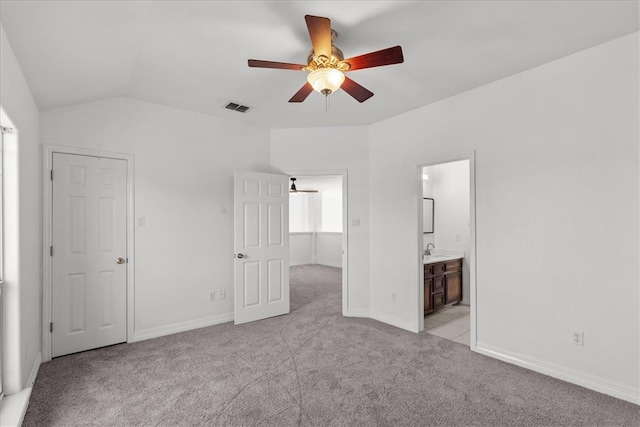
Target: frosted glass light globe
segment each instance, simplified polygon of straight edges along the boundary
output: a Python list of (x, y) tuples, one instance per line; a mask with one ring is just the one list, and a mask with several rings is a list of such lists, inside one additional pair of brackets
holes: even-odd
[(339, 70), (331, 68), (320, 68), (310, 72), (307, 77), (308, 81), (315, 90), (325, 95), (326, 96), (340, 88), (345, 79), (344, 74)]

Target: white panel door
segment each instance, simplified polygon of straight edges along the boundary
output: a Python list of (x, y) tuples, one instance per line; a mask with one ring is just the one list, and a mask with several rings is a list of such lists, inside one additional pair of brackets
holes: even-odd
[(234, 297), (234, 323), (239, 324), (289, 313), (289, 259), (288, 176), (250, 172), (235, 172), (235, 200), (234, 204), (235, 222), (235, 274)]
[(53, 153), (52, 272), (52, 357), (58, 356), (114, 344), (126, 341), (126, 290), (127, 286), (126, 219), (126, 160)]

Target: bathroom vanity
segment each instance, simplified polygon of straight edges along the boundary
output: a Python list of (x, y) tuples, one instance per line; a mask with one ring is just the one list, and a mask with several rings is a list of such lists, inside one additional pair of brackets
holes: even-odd
[(462, 300), (462, 263), (463, 257), (453, 256), (432, 255), (424, 257), (424, 314), (431, 313), (440, 309), (447, 305), (458, 303)]

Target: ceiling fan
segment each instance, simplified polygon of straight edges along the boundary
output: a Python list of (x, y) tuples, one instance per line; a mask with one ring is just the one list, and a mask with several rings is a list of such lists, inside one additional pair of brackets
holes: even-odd
[(319, 190), (307, 189), (297, 189), (295, 182), (298, 179), (294, 177), (290, 177), (291, 182), (291, 186), (289, 192), (292, 193), (317, 193), (318, 191)]
[(372, 97), (373, 93), (344, 75), (345, 72), (400, 63), (404, 60), (401, 46), (397, 46), (345, 59), (342, 51), (333, 44), (338, 35), (331, 27), (331, 22), (328, 18), (309, 15), (305, 15), (305, 19), (313, 47), (308, 56), (306, 65), (251, 59), (247, 60), (250, 67), (284, 69), (289, 70), (310, 71), (305, 84), (288, 102), (303, 102), (314, 89), (327, 96), (336, 90), (341, 88), (359, 102), (363, 102)]

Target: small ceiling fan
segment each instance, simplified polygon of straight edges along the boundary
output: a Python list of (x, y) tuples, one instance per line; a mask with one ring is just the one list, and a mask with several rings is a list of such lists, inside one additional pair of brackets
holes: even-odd
[(318, 190), (308, 189), (297, 189), (295, 183), (297, 179), (298, 178), (292, 177), (289, 179), (291, 180), (291, 184), (289, 192), (292, 193), (318, 193)]
[(314, 89), (327, 96), (336, 90), (341, 88), (361, 104), (375, 94), (344, 75), (345, 72), (368, 68), (402, 63), (404, 60), (401, 46), (397, 46), (345, 59), (342, 51), (333, 44), (338, 35), (331, 27), (331, 22), (328, 18), (309, 15), (305, 15), (305, 19), (313, 47), (307, 58), (307, 65), (250, 59), (248, 61), (249, 67), (284, 69), (289, 70), (309, 71), (307, 82), (289, 101), (295, 103), (303, 102)]

